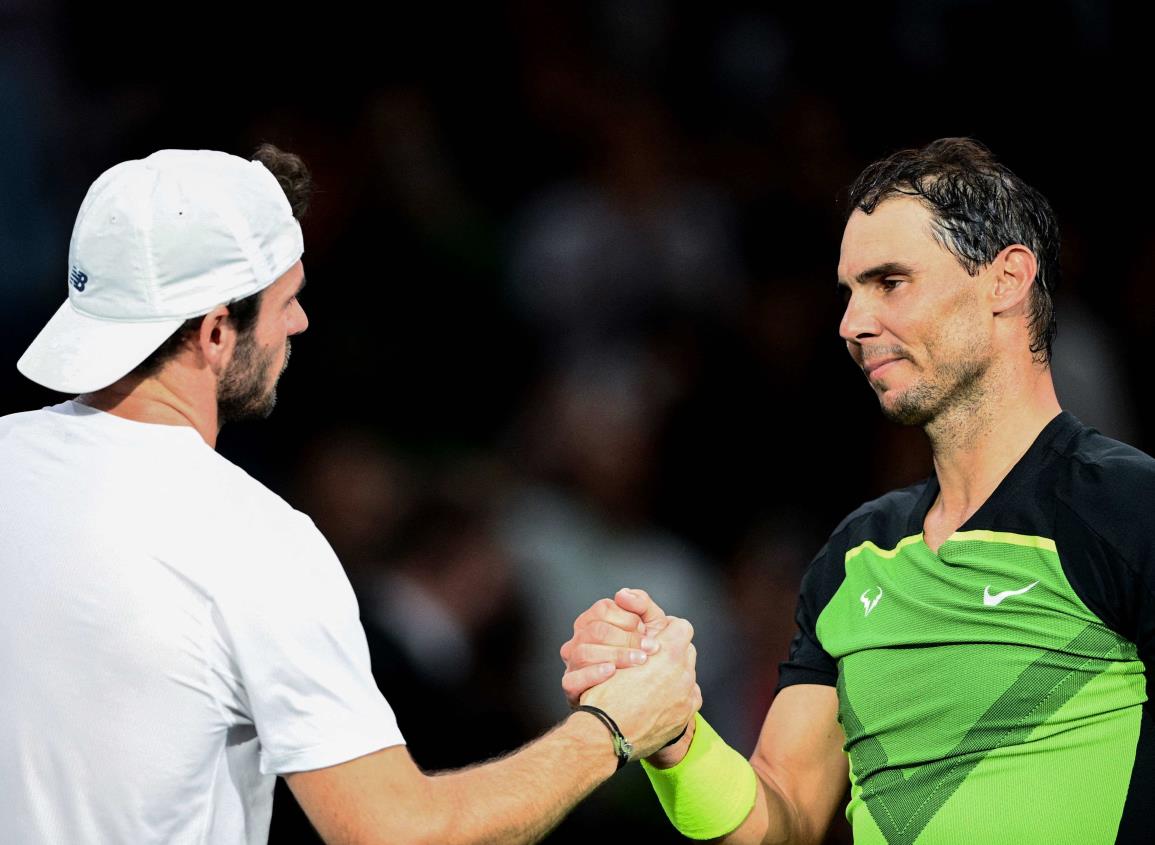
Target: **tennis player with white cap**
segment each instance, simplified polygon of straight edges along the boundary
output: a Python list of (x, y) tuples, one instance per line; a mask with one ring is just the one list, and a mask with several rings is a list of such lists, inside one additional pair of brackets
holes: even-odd
[(299, 158), (265, 145), (252, 162), (219, 152), (166, 150), (112, 167), (92, 185), (76, 218), (67, 267), (68, 298), (19, 360), (19, 370), (35, 382), (78, 397), (44, 409), (0, 417), (0, 668), (5, 683), (0, 712), (0, 843), (258, 843), (267, 840), (274, 776), (283, 775), (326, 842), (536, 842), (578, 801), (625, 762), (653, 752), (681, 731), (699, 704), (689, 623), (676, 619), (646, 645), (653, 657), (586, 693), (580, 709), (543, 738), (496, 762), (430, 777), (412, 763), (392, 711), (373, 683), (355, 599), (338, 561), (311, 521), (214, 451), (221, 424), (271, 412), (292, 337), (309, 325), (297, 296), (305, 281), (300, 216), (306, 204), (309, 178)]

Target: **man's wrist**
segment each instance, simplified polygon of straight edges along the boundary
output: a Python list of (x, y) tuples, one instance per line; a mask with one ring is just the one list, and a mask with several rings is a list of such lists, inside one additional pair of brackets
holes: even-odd
[(577, 711), (590, 713), (599, 719), (610, 734), (613, 749), (618, 761), (616, 766), (619, 770), (630, 761), (634, 753), (633, 745), (624, 735), (615, 721), (607, 712), (596, 706), (584, 704), (578, 704)]
[(589, 711), (575, 711), (562, 723), (562, 727), (580, 746), (579, 757), (595, 768), (602, 779), (608, 778), (618, 770), (617, 756), (615, 752), (612, 737), (600, 719)]
[(660, 749), (645, 759), (648, 764), (658, 769), (665, 769), (677, 765), (685, 756), (688, 752), (694, 736), (696, 719), (691, 718), (682, 736), (674, 743), (669, 746)]
[(681, 833), (691, 839), (714, 839), (728, 834), (741, 825), (755, 804), (758, 786), (757, 776), (747, 760), (724, 742), (700, 715), (695, 715), (696, 734), (690, 750), (678, 764), (662, 770), (643, 760), (643, 766), (669, 819)]

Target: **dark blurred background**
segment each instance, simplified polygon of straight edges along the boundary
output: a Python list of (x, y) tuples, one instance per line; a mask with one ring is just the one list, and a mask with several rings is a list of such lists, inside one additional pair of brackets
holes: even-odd
[[(869, 389), (838, 341), (834, 282), (843, 214), (840, 191), (873, 158), (946, 135), (974, 135), (1053, 201), (1065, 243), (1055, 370), (1063, 405), (1103, 431), (1152, 452), (1155, 410), (1145, 379), (1155, 311), (1146, 124), (1151, 76), (1146, 20), (1120, 3), (909, 0), (843, 6), (661, 0), (284, 6), (209, 1), (186, 5), (0, 0), (0, 361), (0, 413), (61, 401), (17, 375), (14, 361), (65, 296), (67, 245), (74, 214), (89, 184), (111, 164), (165, 147), (214, 148), (248, 156), (264, 140), (304, 156), (319, 188), (305, 226), (310, 330), (297, 340), (273, 418), (224, 430), (219, 450), (313, 517), (340, 555), (358, 592), (378, 678), (422, 767), (456, 767), (514, 748), (565, 715), (557, 651), (578, 611), (621, 586), (640, 586), (696, 625), (706, 715), (741, 752), (751, 750), (790, 636), (799, 574), (835, 524), (861, 501), (926, 475), (930, 460), (920, 434), (883, 423)], [(547, 841), (677, 841), (635, 766), (596, 792)], [(273, 843), (310, 842), (307, 824), (283, 791), (274, 812)], [(848, 841), (842, 820), (829, 841)]]

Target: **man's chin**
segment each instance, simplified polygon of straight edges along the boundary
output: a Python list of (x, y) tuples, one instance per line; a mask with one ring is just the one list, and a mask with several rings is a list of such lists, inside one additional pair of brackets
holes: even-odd
[(266, 419), (271, 416), (277, 402), (277, 386), (275, 383), (270, 390), (251, 410), (251, 419)]
[(218, 403), (218, 414), (221, 424), (254, 420), (266, 419), (270, 417), (276, 405), (277, 399), (277, 394), (275, 386), (269, 393), (261, 397), (250, 397), (245, 401), (236, 402), (227, 400)]
[(928, 403), (918, 401), (918, 397), (912, 396), (910, 391), (880, 390), (878, 394), (881, 412), (888, 421), (905, 426), (926, 426), (933, 418), (933, 413), (927, 408)]
[(276, 405), (277, 399), (276, 389), (269, 395), (259, 408), (254, 409), (253, 419), (266, 419), (271, 416)]

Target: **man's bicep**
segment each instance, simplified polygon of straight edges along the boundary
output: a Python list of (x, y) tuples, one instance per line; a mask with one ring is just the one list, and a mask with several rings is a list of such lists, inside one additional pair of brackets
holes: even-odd
[(844, 734), (837, 720), (838, 702), (836, 689), (832, 686), (815, 684), (797, 684), (782, 689), (775, 698), (765, 720), (751, 763), (765, 785), (782, 796), (796, 814), (796, 821), (802, 825), (802, 841), (820, 841), (846, 791), (849, 771), (847, 757), (843, 749)]
[(308, 818), (328, 845), (360, 845), (370, 843), (434, 841), (442, 821), (440, 812), (432, 798), (429, 779), (420, 771), (404, 746), (394, 746), (337, 765), (315, 770), (286, 774), (285, 779)]

